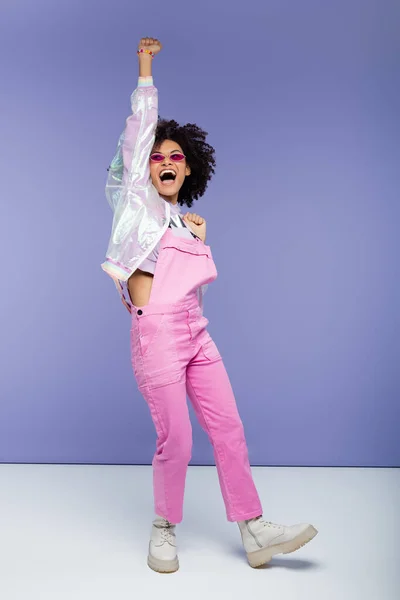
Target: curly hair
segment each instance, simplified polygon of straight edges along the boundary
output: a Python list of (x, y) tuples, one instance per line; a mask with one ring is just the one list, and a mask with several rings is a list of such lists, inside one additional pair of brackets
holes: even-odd
[(164, 119), (159, 116), (156, 130), (156, 134), (153, 150), (158, 149), (164, 140), (171, 140), (179, 144), (186, 156), (186, 160), (191, 169), (191, 174), (186, 177), (178, 195), (178, 202), (181, 206), (184, 204), (191, 208), (194, 200), (196, 200), (204, 194), (210, 179), (215, 172), (215, 149), (204, 140), (208, 133), (196, 125), (191, 123), (181, 126), (174, 120), (170, 120)]

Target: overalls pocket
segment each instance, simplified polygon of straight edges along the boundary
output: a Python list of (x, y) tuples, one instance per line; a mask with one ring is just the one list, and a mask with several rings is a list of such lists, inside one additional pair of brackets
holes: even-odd
[(184, 238), (176, 238), (176, 240), (170, 240), (165, 244), (164, 249), (172, 249), (191, 254), (193, 255), (206, 256), (211, 259), (212, 259), (211, 247), (205, 244), (199, 240), (196, 243), (192, 240), (188, 240)]
[(178, 382), (180, 377), (179, 363), (173, 324), (172, 314), (150, 314), (139, 318), (138, 328), (139, 332), (138, 347), (138, 354), (136, 362), (134, 366), (135, 374), (139, 387), (145, 386), (152, 389)]
[(188, 240), (184, 238), (176, 238), (176, 241), (169, 238), (162, 249), (162, 253), (165, 257), (165, 275), (163, 271), (163, 281), (159, 280), (159, 285), (166, 286), (171, 290), (169, 298), (176, 297), (185, 297), (186, 295), (195, 291), (201, 286), (209, 284), (217, 278), (217, 272), (210, 248), (200, 241)]
[(138, 325), (139, 341), (142, 357), (145, 357), (151, 345), (155, 343), (166, 318), (166, 314), (149, 314), (139, 318)]
[(210, 362), (213, 361), (220, 360), (221, 356), (219, 351), (215, 343), (210, 336), (208, 338), (204, 344), (203, 343), (202, 350), (204, 355)]

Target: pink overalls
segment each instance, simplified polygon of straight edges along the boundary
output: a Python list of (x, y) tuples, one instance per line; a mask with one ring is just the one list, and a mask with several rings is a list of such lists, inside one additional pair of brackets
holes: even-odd
[(262, 507), (252, 478), (244, 432), (229, 379), (218, 349), (206, 329), (208, 321), (202, 314), (198, 301), (197, 288), (216, 279), (217, 272), (209, 247), (198, 239), (177, 238), (168, 228), (161, 241), (149, 303), (143, 307), (132, 306), (132, 323), (131, 336), (132, 364), (139, 389), (149, 406), (157, 434), (156, 451), (153, 460), (153, 477), (156, 514), (175, 524), (182, 521), (185, 482), (187, 467), (191, 457), (192, 431), (186, 399), (188, 394), (201, 425), (208, 435), (212, 444), (228, 521), (240, 521), (262, 515)]

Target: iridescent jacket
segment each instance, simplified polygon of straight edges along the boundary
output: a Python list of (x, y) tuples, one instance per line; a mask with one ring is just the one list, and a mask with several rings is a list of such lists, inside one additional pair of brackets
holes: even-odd
[[(152, 182), (150, 174), (149, 157), (154, 144), (158, 117), (158, 92), (151, 77), (139, 77), (138, 86), (131, 95), (132, 114), (127, 118), (125, 128), (119, 138), (115, 155), (109, 167), (105, 191), (107, 199), (113, 212), (112, 228), (105, 261), (100, 266), (113, 280), (125, 306), (131, 313), (131, 305), (127, 289), (127, 280), (153, 250), (158, 243), (168, 227), (170, 219), (170, 205), (159, 194)], [(203, 294), (207, 286), (198, 289), (200, 306), (203, 307)]]

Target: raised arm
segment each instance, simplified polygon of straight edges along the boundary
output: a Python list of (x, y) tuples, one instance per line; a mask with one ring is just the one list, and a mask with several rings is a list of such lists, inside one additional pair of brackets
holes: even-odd
[[(106, 195), (111, 207), (115, 209), (121, 194), (122, 188), (142, 188), (148, 186), (150, 181), (149, 158), (157, 125), (158, 113), (158, 92), (153, 84), (152, 71), (152, 56), (145, 52), (138, 54), (139, 68), (139, 75), (138, 84), (131, 96), (132, 114), (127, 118), (125, 128), (119, 139), (116, 153), (109, 168), (109, 174), (106, 186)], [(146, 49), (156, 54), (161, 50), (161, 44), (158, 40), (151, 38), (141, 38), (137, 50)]]

